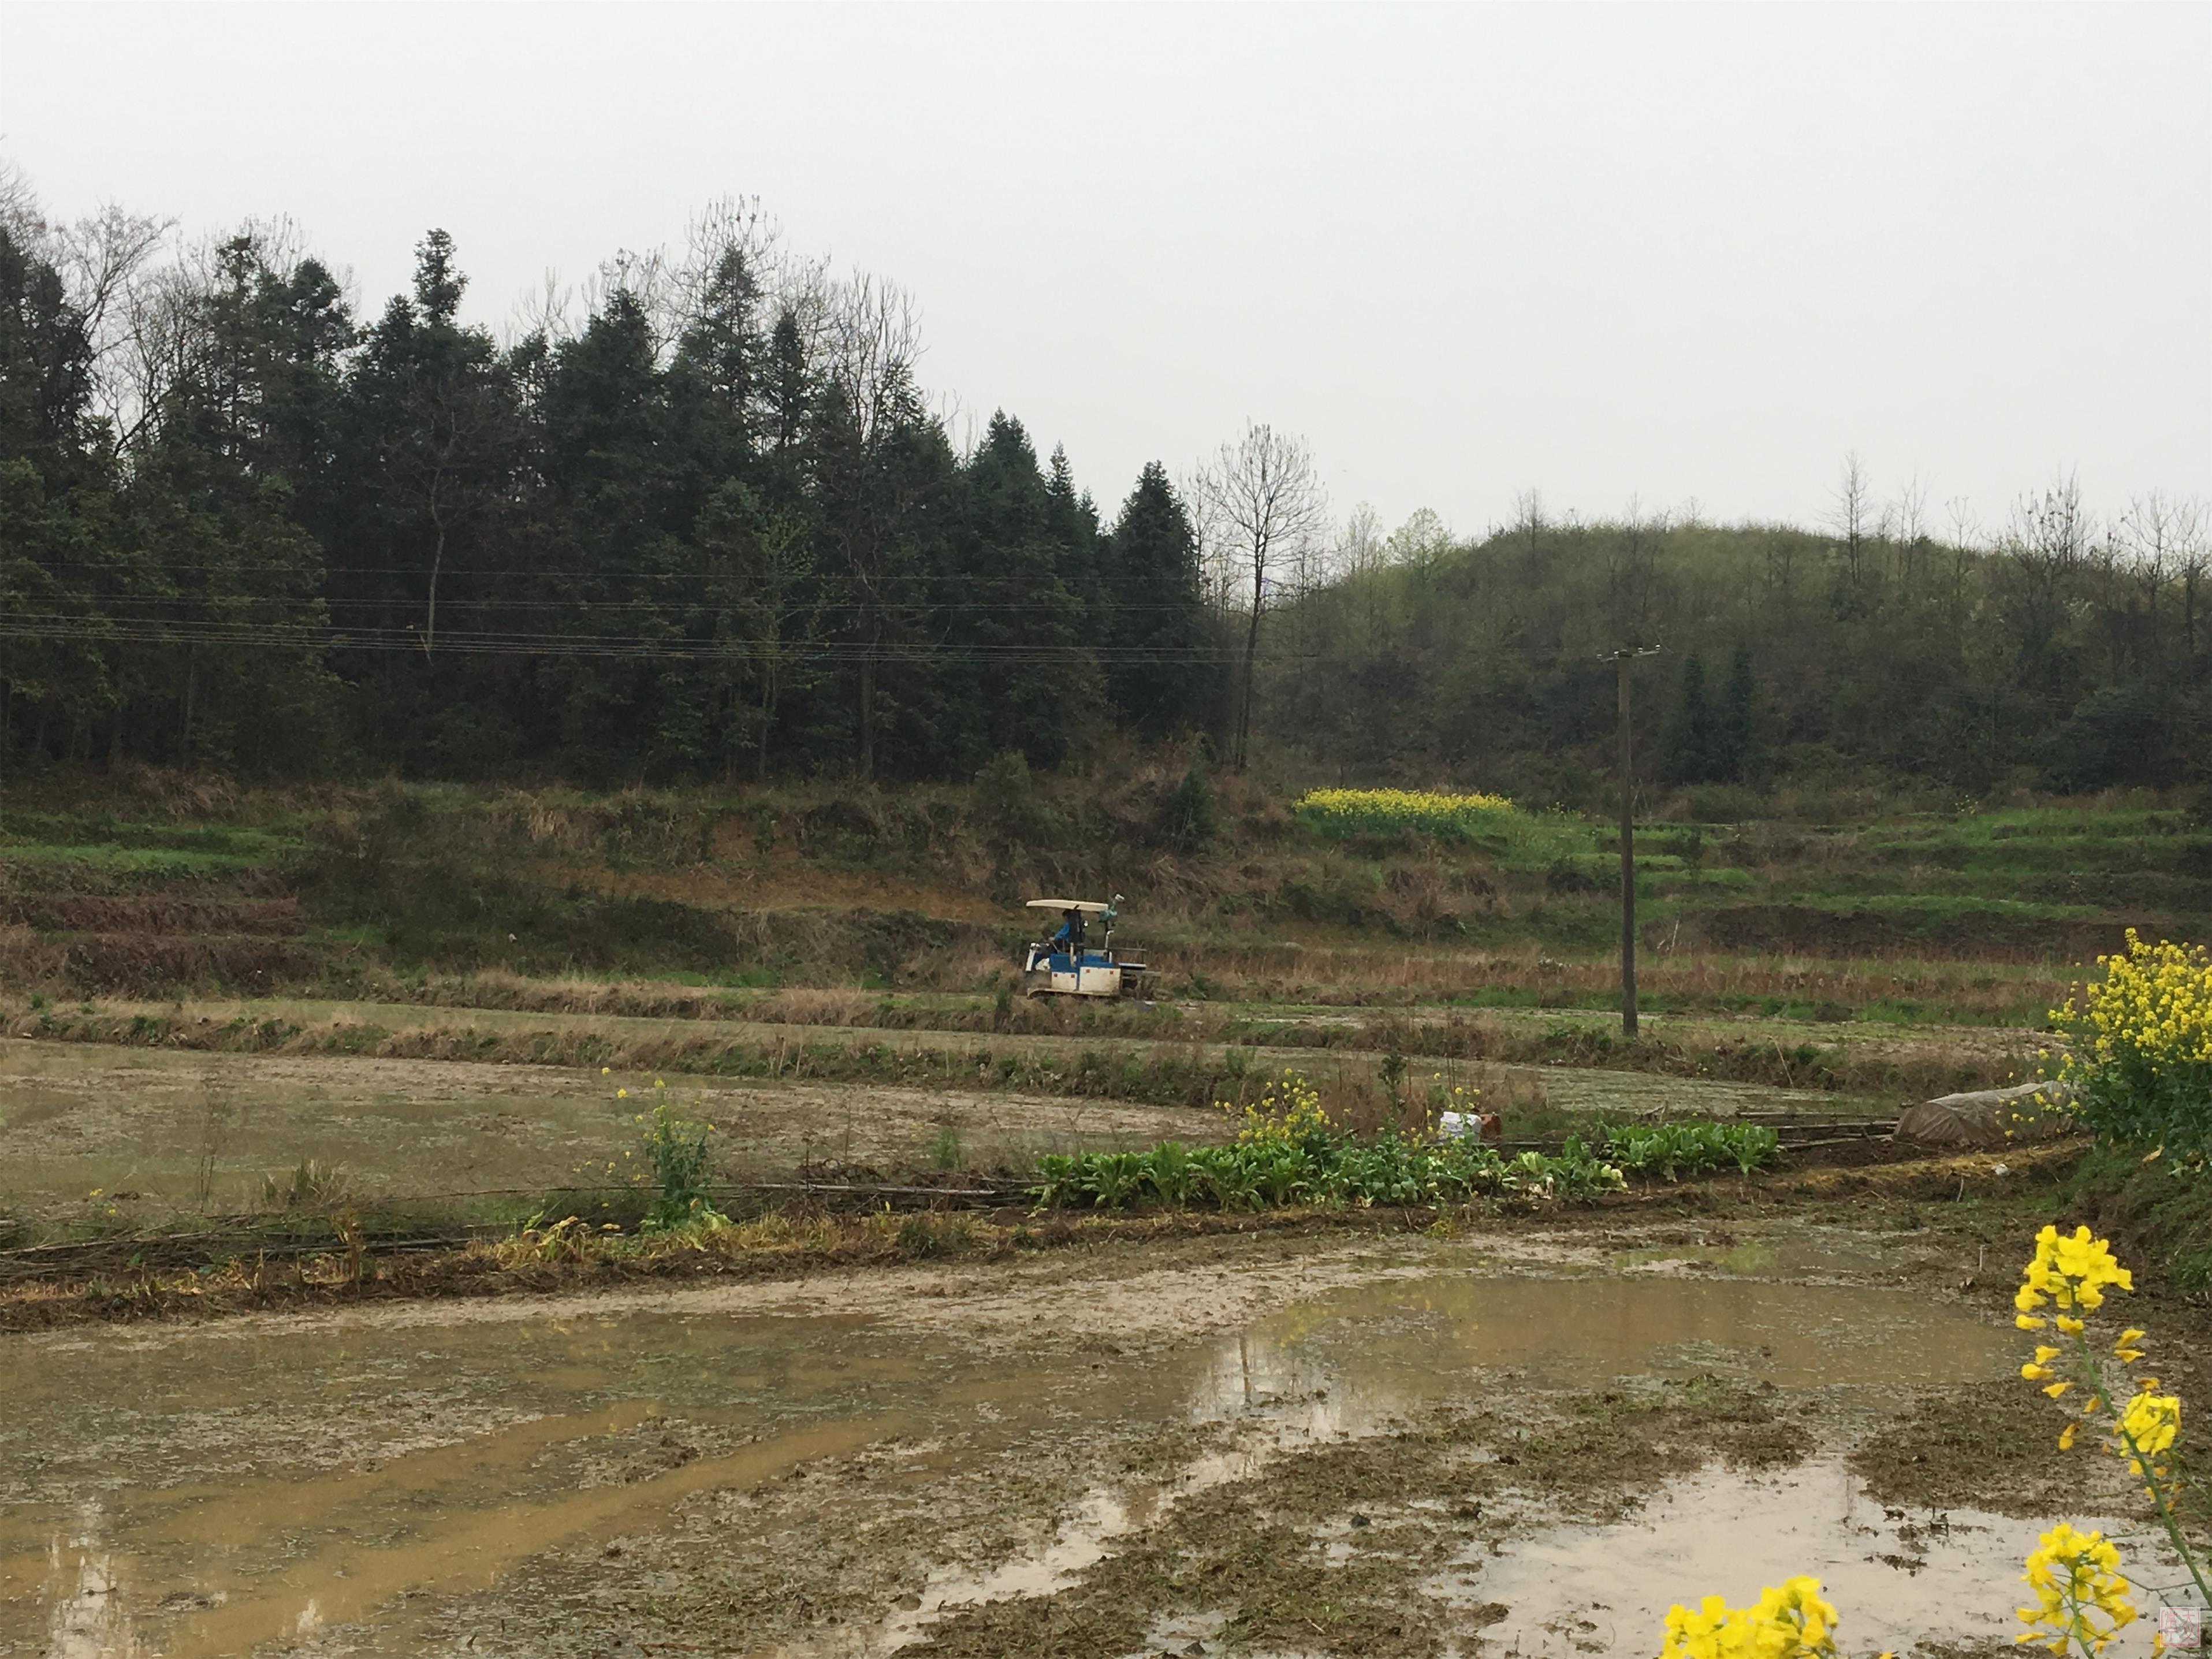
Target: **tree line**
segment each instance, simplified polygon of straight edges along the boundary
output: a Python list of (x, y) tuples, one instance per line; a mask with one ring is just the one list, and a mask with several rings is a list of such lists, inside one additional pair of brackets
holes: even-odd
[(1232, 767), (1263, 750), (1302, 773), (1353, 781), (1460, 782), (1577, 803), (1600, 793), (1613, 752), (1614, 648), (1662, 647), (1640, 673), (1638, 748), (1656, 783), (1747, 785), (1838, 769), (1944, 781), (1976, 792), (2014, 782), (2070, 790), (2212, 780), (2212, 548), (2200, 507), (2152, 495), (2100, 520), (2069, 480), (2023, 497), (1994, 532), (1956, 513), (1939, 529), (1914, 487), (1885, 501), (1850, 460), (1826, 524), (1715, 526), (1691, 514), (1554, 514), (1530, 493), (1508, 524), (1461, 538), (1426, 512), (1388, 533), (1368, 508), (1334, 520), (1304, 442), (1259, 422), (1177, 478), (1151, 464), (1109, 516), (1003, 411), (963, 442), (918, 383), (915, 312), (896, 288), (794, 254), (748, 202), (710, 207), (679, 252), (611, 258), (580, 296), (548, 293), (505, 339), (461, 319), (466, 278), (449, 236), (425, 235), (408, 289), (368, 315), (289, 224), (261, 224), (180, 248), (165, 222), (111, 208), (71, 225), (47, 223), (20, 176), (0, 166), (0, 762), (133, 761), (286, 776), (392, 769), (426, 777), (561, 776), (591, 784), (840, 774), (872, 780), (963, 778), (1009, 752), (1049, 769), (1114, 731), (1150, 741), (1202, 732)]
[(2212, 784), (2212, 542), (2201, 507), (2154, 494), (2100, 520), (2070, 478), (2022, 496), (1994, 532), (1959, 515), (1939, 531), (1913, 488), (1884, 502), (1855, 458), (1845, 461), (1829, 523), (1717, 526), (1692, 514), (1552, 515), (1529, 494), (1510, 523), (1461, 539), (1425, 514), (1386, 537), (1369, 514), (1339, 533), (1328, 578), (1284, 599), (1273, 620), (1292, 657), (1264, 663), (1260, 704), (1270, 737), (1350, 779), (1443, 776), (1510, 786), (1539, 798), (1586, 801), (1602, 792), (1617, 721), (1615, 671), (1600, 655), (1623, 646), (1662, 647), (1638, 672), (1638, 744), (1650, 783), (1763, 785), (1788, 775), (1915, 777), (1976, 793), (2015, 785), (2065, 791)]
[(421, 241), (410, 287), (368, 318), (286, 226), (255, 226), (174, 256), (162, 225), (111, 209), (75, 226), (49, 227), (15, 178), (0, 191), (0, 744), (15, 763), (130, 759), (285, 775), (368, 768), (462, 777), (534, 769), (585, 781), (735, 779), (830, 769), (885, 779), (961, 776), (1007, 750), (1050, 767), (1102, 729), (1157, 738), (1214, 724), (1223, 699), (1227, 636), (1205, 592), (1194, 526), (1164, 466), (1146, 466), (1109, 521), (1077, 486), (1064, 452), (1042, 460), (1019, 421), (1001, 412), (962, 448), (916, 383), (914, 310), (894, 288), (791, 256), (751, 208), (726, 204), (701, 216), (685, 253), (612, 260), (573, 323), (557, 297), (509, 343), (460, 319), (466, 276), (445, 232)]

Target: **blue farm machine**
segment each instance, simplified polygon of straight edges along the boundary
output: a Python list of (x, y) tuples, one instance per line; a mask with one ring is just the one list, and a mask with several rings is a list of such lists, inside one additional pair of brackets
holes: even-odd
[[(1060, 913), (1062, 923), (1051, 936), (1026, 946), (1022, 982), (1024, 990), (1031, 996), (1053, 994), (1111, 998), (1135, 992), (1146, 971), (1146, 964), (1118, 957), (1113, 947), (1113, 929), (1121, 894), (1107, 902), (1039, 897), (1028, 902), (1028, 909)], [(1098, 937), (1094, 945), (1091, 937), (1094, 926)]]

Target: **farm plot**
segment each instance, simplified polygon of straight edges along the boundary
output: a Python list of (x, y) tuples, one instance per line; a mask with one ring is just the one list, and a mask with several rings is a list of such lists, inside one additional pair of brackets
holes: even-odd
[(1969, 1399), (1983, 1428), (2026, 1437), (2040, 1397), (2004, 1381), (2018, 1359), (2002, 1288), (1962, 1296), (1978, 1246), (1969, 1231), (1863, 1226), (1841, 1215), (1736, 1228), (1595, 1224), (1346, 1243), (1304, 1237), (1071, 1253), (1004, 1270), (921, 1267), (854, 1278), (572, 1298), (439, 1304), (6, 1339), (0, 1369), (13, 1406), (0, 1430), (0, 1655), (571, 1655), (658, 1650), (806, 1655), (1206, 1652), (1432, 1656), (1482, 1651), (1649, 1651), (1665, 1601), (1711, 1589), (1736, 1597), (1807, 1565), (1827, 1573), (1856, 1642), (1971, 1653), (2009, 1638), (2012, 1565), (2048, 1515), (2130, 1516), (2126, 1493), (2085, 1464), (2060, 1491), (1949, 1424)]

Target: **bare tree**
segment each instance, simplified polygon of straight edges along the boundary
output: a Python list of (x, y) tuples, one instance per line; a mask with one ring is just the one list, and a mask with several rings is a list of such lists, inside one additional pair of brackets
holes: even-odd
[(94, 214), (65, 226), (46, 227), (40, 250), (61, 276), (71, 305), (82, 315), (93, 349), (92, 371), (95, 403), (107, 422), (111, 442), (119, 449), (135, 438), (152, 407), (143, 391), (139, 337), (152, 313), (169, 308), (165, 292), (176, 285), (176, 262), (156, 262), (174, 227), (175, 221), (130, 213), (110, 203)]
[(0, 230), (21, 245), (35, 245), (45, 236), (47, 228), (27, 175), (15, 163), (0, 159)]
[(1608, 593), (1616, 640), (1624, 644), (1644, 643), (1657, 581), (1659, 556), (1673, 524), (1665, 510), (1647, 515), (1642, 512), (1639, 497), (1632, 497), (1615, 534), (1607, 542), (1607, 567)]
[(1540, 491), (1532, 489), (1521, 493), (1516, 499), (1512, 534), (1520, 549), (1525, 570), (1532, 580), (1542, 572), (1546, 537), (1552, 527)]
[(1199, 469), (1193, 480), (1203, 520), (1238, 577), (1247, 613), (1242, 684), (1231, 759), (1238, 771), (1248, 764), (1258, 641), (1263, 617), (1308, 563), (1312, 544), (1324, 532), (1326, 495), (1304, 440), (1249, 420), (1241, 438), (1223, 444), (1212, 461)]
[(1842, 580), (1847, 605), (1855, 611), (1863, 606), (1865, 597), (1865, 562), (1875, 530), (1877, 511), (1871, 481), (1856, 452), (1850, 452), (1845, 457), (1830, 521), (1838, 538), (1838, 551), (1843, 562)]
[(895, 283), (862, 273), (830, 290), (815, 333), (816, 362), (821, 373), (844, 392), (864, 441), (872, 441), (879, 432), (910, 422), (921, 412), (915, 380), (921, 349), (920, 310), (910, 294)]
[(2175, 500), (2156, 491), (2134, 500), (2114, 529), (2115, 538), (2123, 544), (2139, 581), (2143, 585), (2154, 640), (2159, 596), (2170, 582), (2179, 586), (2182, 661), (2185, 674), (2193, 678), (2197, 666), (2197, 633), (2206, 577), (2212, 573), (2212, 542), (2208, 542), (2203, 507), (2194, 501)]
[(1932, 545), (1929, 528), (1926, 489), (1916, 472), (1902, 487), (1897, 497), (1882, 514), (1884, 531), (1897, 550), (1899, 586), (1909, 593), (1917, 593), (1926, 582), (1928, 555)]
[(2093, 523), (2083, 506), (2077, 480), (2070, 474), (2039, 495), (2026, 495), (2017, 504), (1998, 548), (2009, 576), (2008, 608), (2025, 671), (2047, 673), (2048, 660), (2085, 568), (2094, 534)]
[(895, 580), (897, 531), (921, 483), (898, 455), (901, 435), (927, 420), (915, 379), (920, 348), (919, 312), (903, 289), (864, 276), (831, 292), (806, 344), (811, 366), (838, 416), (826, 424), (827, 447), (819, 462), (832, 479), (824, 489), (841, 503), (824, 525), (825, 541), (836, 550), (836, 569), (854, 605), (858, 649), (857, 770), (863, 780), (873, 779), (877, 747), (877, 672), (878, 662), (908, 624), (912, 600)]

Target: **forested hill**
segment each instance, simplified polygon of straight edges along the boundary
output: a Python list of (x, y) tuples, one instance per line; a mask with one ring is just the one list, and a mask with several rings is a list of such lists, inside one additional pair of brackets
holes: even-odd
[(1466, 544), (1419, 520), (1389, 539), (1352, 538), (1347, 573), (1278, 611), (1259, 704), (1264, 731), (1352, 781), (1401, 777), (1481, 780), (1535, 798), (1591, 802), (1616, 755), (1616, 670), (1601, 656), (1623, 645), (1662, 647), (1635, 667), (1640, 771), (1659, 783), (1763, 783), (1808, 773), (1918, 777), (1977, 793), (2007, 784), (2081, 792), (2124, 785), (2201, 786), (2212, 778), (2212, 556), (2195, 510), (2154, 499), (2106, 524), (2093, 521), (2069, 483), (2023, 501), (2002, 532), (1984, 539), (1929, 533), (1911, 508), (1880, 507), (1850, 470), (1833, 528), (1730, 527), (1631, 517), (1615, 522), (1550, 522), (1531, 503), (1516, 525)]
[(1652, 782), (1730, 784), (1836, 771), (2073, 790), (2203, 781), (2212, 762), (2212, 610), (2202, 518), (2154, 499), (2097, 522), (2067, 486), (2025, 501), (1995, 535), (1934, 534), (1912, 500), (1881, 506), (1853, 470), (1827, 529), (1547, 519), (1532, 500), (1516, 524), (1470, 544), (1423, 514), (1385, 538), (1362, 513), (1335, 525), (1302, 443), (1257, 425), (1180, 487), (1155, 463), (1102, 511), (1007, 414), (958, 443), (917, 383), (915, 316), (894, 289), (792, 255), (750, 210), (724, 204), (694, 224), (688, 253), (611, 261), (581, 319), (549, 313), (506, 341), (461, 319), (466, 276), (448, 236), (423, 239), (409, 290), (367, 313), (283, 226), (190, 245), (120, 210), (55, 228), (0, 166), (0, 765), (143, 763), (267, 776), (363, 775), (671, 783), (836, 774), (871, 780), (963, 779), (1007, 750), (1053, 768), (1116, 732), (1144, 741), (1208, 734), (1224, 759), (1347, 781), (1471, 782), (1534, 799), (1594, 805), (1612, 759), (1614, 647), (1662, 647), (1638, 671), (1643, 763)]
[(423, 240), (411, 289), (364, 321), (324, 265), (256, 231), (164, 268), (137, 263), (151, 227), (115, 216), (54, 234), (19, 211), (0, 228), (0, 727), (9, 761), (136, 760), (272, 775), (389, 769), (444, 777), (555, 774), (583, 781), (715, 780), (824, 769), (881, 778), (963, 776), (1006, 750), (1049, 766), (1104, 725), (1154, 737), (1209, 725), (1221, 702), (1221, 654), (1188, 520), (1162, 467), (1147, 467), (1106, 523), (1057, 453), (1042, 466), (1019, 422), (1000, 415), (964, 455), (924, 405), (911, 316), (895, 292), (779, 258), (750, 220), (706, 221), (686, 265), (630, 272), (574, 331), (536, 330), (509, 347), (458, 319), (465, 280), (442, 232)]

